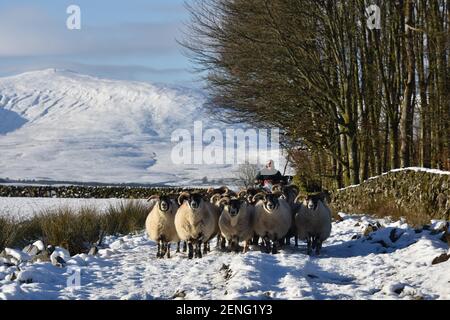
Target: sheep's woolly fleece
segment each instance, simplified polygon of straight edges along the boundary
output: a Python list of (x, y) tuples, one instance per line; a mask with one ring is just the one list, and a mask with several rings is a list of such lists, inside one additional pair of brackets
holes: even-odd
[[(16, 267), (0, 266), (0, 299), (174, 299), (194, 299), (198, 298), (205, 299), (450, 299), (450, 260), (432, 266), (432, 259), (448, 251), (447, 244), (439, 240), (440, 234), (434, 234), (427, 230), (417, 232), (406, 224), (399, 222), (391, 223), (386, 220), (377, 220), (385, 227), (364, 237), (351, 240), (356, 235), (360, 235), (367, 224), (376, 221), (366, 216), (347, 216), (342, 214), (345, 220), (333, 223), (332, 236), (326, 241), (321, 255), (309, 257), (305, 253), (305, 246), (288, 248), (275, 255), (252, 251), (246, 254), (223, 253), (214, 250), (202, 259), (187, 260), (185, 253), (175, 254), (172, 259), (156, 260), (156, 244), (148, 240), (144, 233), (119, 237), (108, 237), (105, 248), (100, 250), (98, 256), (76, 255), (69, 260), (66, 267), (60, 268), (48, 263), (35, 263), (23, 262), (15, 280), (11, 281), (11, 274), (16, 271)], [(80, 268), (81, 272), (81, 287), (66, 287), (67, 279), (71, 275), (69, 266)], [(395, 243), (391, 240), (393, 231)]]

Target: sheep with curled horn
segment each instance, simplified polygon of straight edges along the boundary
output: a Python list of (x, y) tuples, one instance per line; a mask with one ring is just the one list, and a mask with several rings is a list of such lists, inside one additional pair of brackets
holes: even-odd
[[(150, 239), (157, 243), (157, 258), (164, 258), (167, 254), (167, 258), (170, 258), (170, 247), (171, 243), (179, 243), (179, 238), (175, 226), (175, 216), (178, 209), (178, 204), (167, 195), (153, 195), (147, 200), (151, 202), (151, 209), (146, 219), (145, 225), (146, 227), (146, 231)], [(177, 252), (179, 252), (179, 245), (177, 248)]]
[(179, 207), (175, 216), (175, 226), (180, 239), (188, 242), (188, 256), (191, 260), (194, 256), (198, 258), (202, 258), (201, 245), (208, 242), (214, 235), (216, 231), (217, 218), (216, 207), (205, 199), (204, 195), (197, 193), (190, 193), (185, 191), (179, 195), (178, 200)]
[[(252, 187), (247, 187), (249, 188), (241, 190), (238, 194), (238, 197), (246, 200), (249, 204), (253, 206), (255, 205), (257, 201), (254, 201), (254, 197), (257, 193), (266, 191)], [(259, 236), (258, 236), (255, 231), (252, 239), (251, 242), (252, 245), (258, 245), (259, 241)]]
[(261, 192), (262, 191), (252, 187), (248, 187), (250, 188), (244, 189), (239, 191), (237, 195), (238, 198), (245, 198), (249, 204), (255, 204), (253, 200), (254, 195), (255, 195), (259, 192)]
[[(322, 243), (330, 236), (332, 227), (332, 216), (331, 211), (327, 206), (324, 194), (320, 194), (316, 195), (307, 195), (299, 207), (296, 214), (295, 220), (297, 232), (299, 239), (307, 242), (307, 253), (311, 255), (313, 248), (318, 256), (322, 247)], [(298, 196), (295, 201), (298, 202), (301, 196)]]
[(291, 227), (288, 232), (288, 233), (283, 241), (286, 245), (290, 245), (291, 238), (294, 237), (294, 243), (295, 247), (298, 247), (298, 238), (296, 230), (295, 218), (296, 212), (298, 208), (298, 204), (295, 200), (299, 193), (299, 188), (294, 185), (277, 184), (272, 187), (272, 192), (277, 193), (282, 193), (281, 197), (287, 201), (291, 208), (292, 216), (292, 222)]
[(262, 192), (257, 194), (252, 199), (257, 202), (255, 206), (255, 217), (254, 230), (258, 236), (263, 239), (263, 248), (267, 252), (277, 253), (277, 247), (282, 239), (286, 236), (291, 226), (292, 218), (291, 208), (287, 202), (287, 201), (280, 197), (282, 193), (269, 193), (267, 194)]
[(220, 194), (222, 196), (234, 196), (235, 194), (234, 192), (227, 187), (226, 186), (222, 186), (218, 188), (215, 188), (211, 187), (207, 189), (206, 193), (208, 196), (212, 196), (216, 194)]
[(220, 201), (220, 205), (222, 209), (219, 221), (219, 227), (223, 238), (222, 242), (224, 246), (225, 238), (228, 243), (229, 250), (237, 252), (239, 251), (239, 243), (244, 241), (243, 250), (243, 254), (248, 251), (250, 241), (253, 237), (254, 211), (254, 207), (248, 203), (245, 199), (234, 197), (233, 198), (227, 197), (223, 197)]
[[(214, 205), (217, 220), (215, 224), (216, 225), (216, 229), (213, 235), (217, 235), (217, 242), (216, 247), (222, 246), (221, 247), (221, 249), (224, 249), (222, 245), (223, 239), (223, 238), (220, 232), (219, 225), (219, 220), (221, 213), (221, 209), (220, 200), (224, 197), (222, 194), (216, 193), (210, 197), (210, 203)], [(209, 250), (208, 246), (210, 245), (208, 243), (207, 245), (207, 250)]]

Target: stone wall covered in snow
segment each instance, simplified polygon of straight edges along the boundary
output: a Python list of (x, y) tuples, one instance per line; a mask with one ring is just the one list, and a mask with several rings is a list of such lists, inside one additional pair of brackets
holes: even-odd
[(365, 212), (375, 214), (389, 215), (389, 212), (381, 212), (390, 210), (399, 210), (406, 216), (412, 215), (416, 218), (431, 219), (450, 219), (450, 172), (417, 168), (406, 168), (408, 169), (394, 170), (376, 177), (371, 178), (358, 185), (337, 190), (332, 195), (332, 207), (337, 211), (342, 211), (352, 213), (358, 213)]

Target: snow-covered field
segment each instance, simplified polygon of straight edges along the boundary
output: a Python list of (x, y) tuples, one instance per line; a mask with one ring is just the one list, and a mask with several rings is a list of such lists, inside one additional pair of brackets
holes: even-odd
[[(304, 244), (298, 248), (290, 247), (275, 255), (265, 254), (255, 250), (246, 254), (224, 253), (214, 250), (202, 259), (187, 260), (185, 253), (174, 254), (172, 258), (164, 260), (156, 259), (156, 246), (142, 233), (120, 237), (109, 237), (97, 256), (79, 255), (72, 257), (66, 267), (60, 268), (49, 263), (22, 264), (19, 272), (16, 267), (0, 266), (0, 299), (171, 299), (175, 296), (182, 299), (377, 299), (450, 299), (450, 260), (432, 266), (432, 259), (449, 250), (447, 244), (439, 240), (440, 234), (433, 234), (428, 230), (417, 232), (403, 223), (377, 219), (384, 227), (366, 237), (351, 240), (356, 235), (360, 235), (367, 224), (376, 221), (366, 216), (345, 216), (343, 221), (333, 223), (333, 231), (320, 256), (306, 256)], [(73, 266), (80, 269), (80, 287), (67, 287), (67, 280), (74, 275)], [(393, 243), (390, 236), (394, 230), (397, 240)], [(10, 281), (13, 272), (18, 276), (16, 280)], [(433, 227), (437, 227), (439, 223), (434, 223)]]
[(62, 208), (70, 208), (76, 210), (82, 208), (94, 208), (101, 212), (103, 212), (111, 206), (114, 206), (126, 200), (124, 199), (83, 199), (61, 198), (28, 198), (24, 197), (20, 198), (10, 197), (0, 197), (0, 216), (10, 216), (18, 218), (20, 220), (40, 213), (43, 211), (52, 210)]

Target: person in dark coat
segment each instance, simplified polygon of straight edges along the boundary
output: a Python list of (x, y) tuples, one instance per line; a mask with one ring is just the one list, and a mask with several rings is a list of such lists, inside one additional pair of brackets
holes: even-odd
[(264, 169), (263, 169), (259, 172), (258, 173), (255, 179), (255, 183), (258, 184), (268, 191), (271, 191), (273, 185), (279, 183), (283, 181), (283, 177), (281, 173), (276, 169), (275, 170), (274, 162), (273, 160), (269, 160), (266, 165)]

